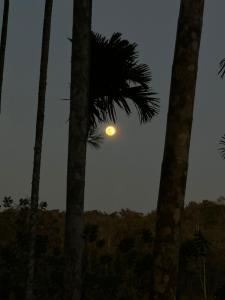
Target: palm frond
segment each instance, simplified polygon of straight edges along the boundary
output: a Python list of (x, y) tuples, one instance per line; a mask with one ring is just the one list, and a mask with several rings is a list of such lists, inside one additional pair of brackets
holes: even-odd
[(129, 99), (131, 99), (135, 106), (139, 116), (140, 123), (145, 123), (152, 119), (159, 111), (159, 103), (158, 98), (155, 97), (156, 94), (149, 89), (148, 90), (146, 89), (142, 86), (135, 86), (137, 87), (132, 87), (128, 88), (125, 92), (125, 96)]
[(91, 52), (91, 98), (90, 109), (91, 113), (98, 112), (98, 115), (93, 114), (95, 120), (94, 123), (105, 121), (109, 119), (115, 122), (116, 118), (116, 106), (124, 110), (127, 115), (131, 114), (131, 109), (129, 101), (133, 102), (138, 112), (140, 122), (146, 122), (151, 120), (159, 111), (159, 100), (155, 96), (156, 94), (152, 92), (150, 85), (152, 79), (150, 70), (147, 65), (138, 63), (138, 54), (136, 49), (137, 45), (136, 43), (131, 43), (121, 37), (121, 33), (116, 32), (112, 35), (110, 39), (107, 39), (98, 34), (93, 33), (92, 37)]
[(102, 144), (104, 139), (102, 135), (97, 132), (96, 128), (92, 128), (89, 130), (88, 137), (87, 141), (89, 145), (96, 149), (99, 149), (101, 145)]
[(224, 77), (225, 73), (225, 58), (221, 60), (220, 63), (219, 72), (218, 73), (221, 77), (222, 79)]
[(223, 159), (225, 159), (225, 135), (223, 136), (222, 136), (219, 143), (221, 146), (219, 149), (220, 154)]
[(132, 111), (131, 103), (133, 103), (138, 114), (140, 123), (149, 122), (159, 111), (159, 99), (157, 98), (150, 85), (152, 78), (150, 68), (145, 64), (140, 64), (138, 60), (137, 43), (131, 43), (127, 40), (122, 38), (122, 34), (117, 32), (113, 33), (111, 37), (107, 38), (98, 33), (91, 32), (91, 41), (90, 94), (90, 127), (95, 128), (99, 122), (105, 122), (110, 120), (115, 122), (117, 117), (116, 112), (116, 107), (118, 107), (128, 115), (130, 115)]

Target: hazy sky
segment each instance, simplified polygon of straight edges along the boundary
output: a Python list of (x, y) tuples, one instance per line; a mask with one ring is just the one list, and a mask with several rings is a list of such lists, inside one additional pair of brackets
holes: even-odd
[[(170, 82), (179, 7), (180, 1), (152, 0), (103, 0), (96, 0), (93, 4), (93, 30), (109, 37), (114, 32), (121, 32), (124, 38), (137, 43), (141, 62), (150, 65), (153, 77), (152, 85), (160, 98), (161, 104), (160, 114), (148, 124), (140, 126), (135, 112), (129, 119), (122, 113), (118, 119), (119, 134), (114, 139), (106, 139), (100, 150), (89, 149), (87, 155), (87, 172), (85, 206), (86, 211), (95, 209), (109, 212), (125, 208), (144, 212), (148, 212), (156, 207), (166, 123)], [(16, 199), (30, 195), (36, 115), (44, 0), (18, 0), (11, 1), (3, 93), (2, 113), (0, 117), (0, 197), (10, 195)], [(191, 145), (186, 201), (214, 200), (225, 193), (225, 163), (218, 154), (218, 141), (225, 132), (225, 80), (220, 79), (217, 74), (219, 61), (225, 56), (225, 33), (224, 18), (225, 4), (224, 0), (207, 0), (205, 10), (200, 56), (195, 109)], [(71, 37), (72, 15), (72, 0), (55, 0), (54, 4), (46, 105), (46, 115), (40, 191), (40, 200), (48, 202), (50, 208), (64, 209), (66, 193), (66, 172), (68, 129), (68, 103), (59, 99), (69, 97), (70, 67), (70, 44), (66, 38)], [(0, 10), (2, 18), (3, 1), (0, 1)]]

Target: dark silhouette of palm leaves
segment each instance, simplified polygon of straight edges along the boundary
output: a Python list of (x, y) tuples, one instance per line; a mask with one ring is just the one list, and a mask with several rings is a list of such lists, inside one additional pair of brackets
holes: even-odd
[(102, 143), (104, 138), (103, 137), (100, 133), (98, 133), (96, 128), (91, 127), (88, 134), (88, 138), (87, 141), (89, 145), (96, 149), (100, 148), (100, 146)]
[(224, 77), (225, 73), (225, 58), (221, 60), (219, 66), (219, 72), (218, 73), (221, 77), (222, 79)]
[(90, 103), (90, 125), (96, 127), (98, 122), (104, 122), (108, 120), (115, 122), (117, 117), (116, 112), (116, 106), (124, 111), (128, 115), (132, 114), (130, 104), (133, 103), (138, 113), (140, 124), (151, 120), (153, 116), (157, 114), (159, 109), (159, 102), (149, 85), (151, 81), (151, 73), (148, 66), (144, 64), (139, 64), (137, 60), (138, 56), (136, 49), (137, 45), (121, 38), (121, 33), (115, 33), (108, 39), (97, 33), (92, 32), (91, 43), (91, 62)]
[(225, 159), (225, 135), (223, 136), (222, 136), (219, 143), (221, 146), (219, 149), (220, 154), (223, 159)]
[(88, 142), (96, 147), (98, 143), (102, 141), (103, 137), (96, 133), (97, 123), (106, 122), (110, 120), (115, 123), (117, 118), (116, 107), (123, 110), (128, 115), (132, 113), (131, 104), (133, 104), (138, 113), (140, 123), (144, 123), (149, 121), (159, 112), (159, 101), (149, 85), (151, 81), (151, 73), (149, 67), (145, 64), (138, 64), (138, 54), (136, 49), (137, 43), (131, 43), (121, 37), (121, 33), (113, 33), (109, 39), (97, 33), (92, 32), (91, 39), (91, 56), (90, 105), (89, 109), (90, 113), (90, 129)]

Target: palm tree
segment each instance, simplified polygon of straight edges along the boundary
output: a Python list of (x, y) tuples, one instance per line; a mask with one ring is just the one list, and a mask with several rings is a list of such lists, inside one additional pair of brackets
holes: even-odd
[(7, 35), (8, 24), (9, 6), (9, 0), (5, 0), (4, 3), (3, 15), (2, 28), (1, 36), (0, 53), (0, 114), (1, 112), (1, 102), (2, 88), (3, 78), (4, 66), (5, 54)]
[(51, 18), (52, 12), (53, 0), (46, 0), (45, 5), (44, 19), (42, 39), (42, 47), (40, 69), (39, 87), (38, 96), (38, 106), (37, 111), (36, 130), (33, 165), (32, 183), (31, 194), (31, 208), (29, 224), (30, 228), (30, 243), (29, 247), (28, 268), (27, 286), (26, 295), (26, 299), (30, 300), (34, 299), (34, 280), (35, 258), (35, 242), (36, 238), (37, 216), (38, 212), (39, 190), (40, 176), (41, 158), (42, 146), (43, 134), (44, 120), (45, 100), (47, 80), (47, 72), (48, 64), (49, 48), (51, 25)]
[(154, 260), (153, 265), (153, 273), (152, 292), (151, 299), (158, 300), (172, 300), (176, 299), (176, 292), (179, 257), (179, 252), (181, 237), (181, 226), (188, 167), (188, 159), (191, 133), (196, 82), (198, 65), (198, 59), (203, 17), (204, 0), (181, 0), (180, 14), (179, 16), (174, 61), (172, 71), (171, 87), (164, 153), (162, 165), (158, 200), (156, 229), (153, 256)]
[[(222, 146), (219, 149), (221, 155), (224, 160), (225, 158), (225, 135), (223, 136), (222, 136), (219, 142), (219, 144)], [(221, 77), (222, 78), (224, 77), (225, 73), (225, 58), (221, 60), (220, 63), (219, 71), (218, 73)]]
[[(83, 218), (84, 196), (85, 170), (86, 144), (84, 146), (85, 128), (89, 131), (88, 141), (93, 141), (93, 133), (95, 138), (94, 143), (98, 145), (100, 136), (95, 134), (99, 122), (104, 122), (108, 120), (116, 121), (116, 106), (125, 111), (128, 115), (132, 112), (128, 100), (133, 103), (138, 112), (140, 122), (143, 123), (151, 120), (154, 115), (158, 112), (158, 102), (149, 86), (151, 79), (151, 74), (147, 65), (143, 64), (138, 64), (137, 59), (138, 55), (136, 49), (137, 45), (121, 38), (121, 33), (114, 33), (110, 39), (105, 38), (99, 34), (91, 32), (90, 49), (91, 47), (90, 60), (90, 91), (88, 94), (88, 107), (79, 108), (78, 99), (83, 99), (82, 105), (86, 102), (85, 94), (78, 94), (79, 90), (85, 92), (84, 83), (88, 83), (86, 78), (79, 78), (80, 74), (88, 74), (81, 71), (82, 67), (77, 61), (77, 70), (78, 74), (74, 73), (77, 79), (77, 87), (71, 78), (70, 112), (70, 134), (68, 166), (66, 228), (65, 231), (65, 258), (66, 262), (65, 275), (65, 299), (73, 299), (71, 295), (74, 294), (74, 299), (80, 299), (82, 292), (82, 275), (81, 264), (84, 243), (83, 238)], [(73, 32), (74, 34), (72, 41), (82, 49), (78, 37), (82, 34)], [(72, 65), (72, 71), (77, 58), (78, 53), (73, 52)], [(83, 52), (83, 56), (78, 58), (80, 58), (79, 62), (83, 61), (88, 62), (87, 57), (82, 57), (88, 53)], [(75, 117), (80, 121), (72, 125), (72, 119), (75, 123)], [(88, 120), (84, 119), (88, 108)], [(77, 99), (74, 105), (72, 98)], [(81, 31), (84, 25), (80, 25), (80, 31)], [(73, 130), (76, 134), (76, 136), (72, 136)], [(72, 118), (71, 109), (73, 109), (73, 117)], [(83, 115), (78, 117), (78, 113)]]
[(66, 215), (65, 224), (65, 244), (64, 242), (65, 254), (64, 283), (64, 300), (80, 300), (82, 296), (82, 256), (84, 248), (83, 232), (84, 226), (83, 212), (84, 208), (84, 194), (85, 176), (86, 154), (86, 147), (88, 134), (89, 120), (89, 105), (90, 57), (91, 24), (92, 4), (92, 0), (83, 0), (81, 1), (73, 0), (73, 19), (72, 42), (71, 74), (70, 97), (69, 135), (68, 152), (67, 181)]
[[(91, 32), (91, 47), (90, 104), (89, 112), (90, 116), (89, 133), (89, 137), (88, 142), (92, 141), (91, 135), (96, 131), (98, 123), (110, 121), (116, 122), (116, 107), (123, 110), (127, 115), (131, 115), (132, 109), (131, 104), (137, 110), (140, 123), (144, 123), (149, 121), (159, 112), (159, 102), (154, 93), (149, 85), (151, 81), (151, 73), (149, 67), (145, 64), (139, 64), (138, 59), (137, 44), (128, 42), (130, 41), (121, 38), (123, 34), (116, 32), (108, 39), (98, 33)], [(98, 138), (101, 136), (95, 134)]]

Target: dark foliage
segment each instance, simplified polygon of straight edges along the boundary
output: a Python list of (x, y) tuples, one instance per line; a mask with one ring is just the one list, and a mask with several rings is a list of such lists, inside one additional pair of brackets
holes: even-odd
[[(144, 215), (127, 210), (123, 210), (119, 213), (107, 214), (99, 212), (85, 212), (85, 243), (83, 300), (105, 299), (110, 300), (149, 300), (149, 282), (151, 277), (152, 263), (152, 243), (154, 236), (155, 213)], [(202, 261), (206, 261), (206, 269), (208, 300), (224, 300), (225, 256), (224, 252), (225, 242), (224, 236), (225, 218), (225, 206), (213, 203), (206, 200), (199, 204), (191, 203), (184, 211), (183, 238), (180, 257), (180, 266), (178, 300), (198, 300), (203, 299), (201, 282), (202, 278)], [(9, 300), (24, 300), (28, 238), (27, 220), (29, 212), (29, 199), (20, 199), (18, 206), (13, 202), (11, 197), (8, 197), (11, 207), (3, 207), (0, 216), (0, 299)], [(50, 211), (39, 208), (38, 233), (36, 248), (37, 270), (35, 279), (37, 300), (45, 300), (49, 299), (62, 300), (63, 260), (64, 213), (57, 210)], [(195, 225), (199, 223), (198, 230)]]
[(225, 73), (225, 59), (223, 59), (220, 61), (219, 68), (219, 72), (218, 73), (221, 77), (222, 79), (224, 77)]
[(138, 62), (137, 44), (121, 38), (121, 33), (114, 33), (109, 39), (97, 33), (92, 32), (91, 41), (91, 64), (90, 97), (90, 129), (88, 143), (97, 148), (102, 141), (102, 136), (96, 132), (97, 123), (105, 122), (110, 120), (116, 123), (117, 115), (117, 109), (124, 111), (128, 116), (133, 111), (132, 106), (138, 113), (140, 123), (145, 123), (151, 120), (159, 112), (159, 102), (150, 85), (152, 79), (150, 69), (146, 64), (142, 64)]
[(139, 64), (137, 60), (138, 58), (138, 54), (136, 49), (137, 45), (136, 43), (131, 43), (127, 40), (121, 38), (121, 33), (115, 33), (108, 39), (97, 33), (92, 32), (91, 47), (91, 89), (90, 93), (91, 103), (90, 107), (91, 117), (91, 123), (94, 127), (97, 122), (106, 121), (108, 118), (115, 122), (116, 120), (116, 105), (123, 110), (129, 115), (131, 112), (129, 101), (133, 102), (138, 113), (140, 122), (148, 122), (158, 111), (159, 105), (154, 93), (151, 89), (149, 85), (151, 81), (151, 74), (148, 66), (144, 64)]
[(225, 135), (221, 137), (221, 139), (219, 143), (221, 146), (219, 149), (219, 151), (223, 159), (225, 159)]

